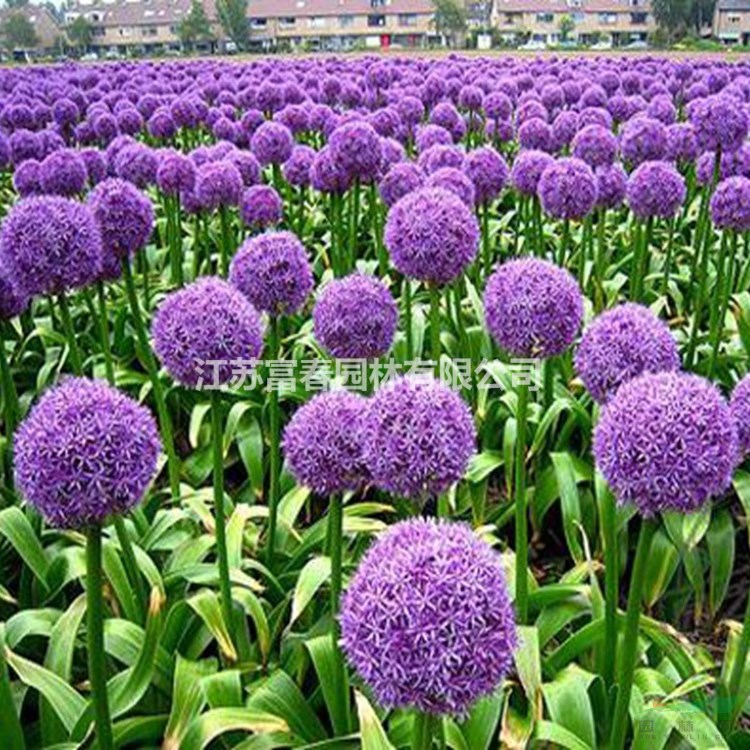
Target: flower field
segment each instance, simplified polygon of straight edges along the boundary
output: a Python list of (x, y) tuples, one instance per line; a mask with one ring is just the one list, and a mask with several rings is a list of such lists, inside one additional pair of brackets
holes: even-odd
[(171, 61), (4, 69), (0, 78), (0, 748), (90, 748), (382, 750), (603, 749), (750, 748), (750, 555), (748, 550), (750, 407), (750, 66), (707, 58), (465, 58), (454, 56)]

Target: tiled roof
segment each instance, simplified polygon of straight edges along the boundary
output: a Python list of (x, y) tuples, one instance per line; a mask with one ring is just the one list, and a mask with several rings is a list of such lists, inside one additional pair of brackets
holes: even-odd
[(743, 11), (750, 12), (750, 0), (718, 0), (717, 5), (717, 10), (722, 11)]
[[(582, 12), (595, 13), (631, 13), (646, 12), (651, 9), (651, 3), (641, 0), (637, 5), (633, 5), (629, 0), (582, 0), (577, 4), (563, 0), (495, 0), (495, 12), (500, 13), (568, 13)], [(730, 0), (734, 1), (746, 1), (750, 4), (750, 0)]]
[(309, 17), (320, 16), (387, 14), (429, 14), (435, 11), (431, 0), (386, 0), (374, 2), (370, 0), (248, 0), (248, 16), (259, 18)]
[[(191, 0), (118, 0), (114, 2), (100, 2), (93, 4), (79, 4), (67, 9), (68, 18), (78, 15), (85, 15), (94, 25), (115, 26), (130, 26), (175, 24), (183, 20), (190, 10)], [(204, 0), (204, 5), (208, 18), (213, 21), (216, 17), (215, 6), (213, 0)], [(92, 17), (96, 17), (96, 21), (92, 21)]]

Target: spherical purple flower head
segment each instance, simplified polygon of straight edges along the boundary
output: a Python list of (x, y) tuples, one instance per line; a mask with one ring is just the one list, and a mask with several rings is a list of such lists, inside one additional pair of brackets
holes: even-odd
[(382, 148), (380, 138), (375, 130), (370, 125), (363, 121), (352, 121), (339, 126), (332, 133), (329, 140), (329, 150), (332, 159), (339, 169), (352, 180), (371, 181), (378, 171), (380, 167), (382, 156)]
[(212, 386), (227, 384), (232, 380), (237, 362), (247, 363), (257, 359), (261, 354), (263, 347), (263, 325), (259, 314), (242, 293), (227, 282), (215, 277), (204, 277), (166, 297), (157, 311), (152, 330), (155, 350), (160, 360), (175, 380), (188, 387), (199, 388), (204, 382)]
[(285, 429), (283, 437), (283, 450), (289, 469), (299, 483), (308, 487), (318, 494), (327, 495), (360, 490), (366, 485), (369, 476), (363, 456), (364, 421), (369, 403), (361, 396), (340, 390), (321, 393), (298, 409)]
[(391, 207), (404, 196), (418, 189), (424, 185), (425, 177), (421, 169), (411, 162), (396, 163), (379, 182), (379, 191), (381, 198), (387, 207)]
[(39, 183), (42, 193), (72, 197), (82, 193), (85, 187), (88, 176), (85, 164), (77, 152), (71, 149), (64, 149), (54, 152), (45, 158), (39, 168)]
[(329, 355), (343, 359), (374, 359), (385, 355), (392, 346), (398, 322), (398, 308), (390, 292), (381, 281), (373, 277), (358, 273), (331, 282), (325, 286), (315, 305), (313, 313), (314, 331), (316, 338)]
[(579, 127), (579, 117), (578, 113), (566, 110), (557, 115), (552, 124), (552, 145), (557, 152), (570, 145)]
[(518, 141), (521, 148), (548, 151), (552, 151), (553, 139), (552, 127), (546, 122), (539, 118), (530, 118), (521, 123), (518, 129)]
[(481, 147), (471, 151), (466, 157), (463, 164), (463, 170), (475, 185), (477, 203), (484, 204), (498, 198), (508, 181), (509, 175), (509, 168), (503, 157), (493, 147)]
[(510, 173), (510, 181), (513, 186), (521, 195), (528, 196), (536, 195), (540, 178), (545, 169), (554, 163), (554, 158), (546, 152), (534, 150), (522, 150), (517, 154)]
[(52, 107), (52, 113), (54, 120), (60, 127), (69, 128), (77, 122), (80, 116), (79, 108), (71, 99), (64, 97), (55, 101)]
[(738, 458), (737, 431), (728, 406), (715, 386), (697, 375), (674, 372), (663, 372), (655, 374), (645, 374), (621, 386), (603, 412), (595, 431), (593, 448), (595, 461), (620, 503), (634, 503), (643, 516), (650, 517), (664, 511), (694, 512), (713, 496), (727, 489)]
[(431, 188), (442, 188), (454, 194), (458, 197), (472, 210), (475, 205), (475, 197), (476, 193), (474, 184), (464, 172), (458, 169), (450, 167), (445, 167), (433, 172), (427, 179), (425, 186)]
[(734, 176), (720, 182), (715, 191), (710, 204), (712, 220), (716, 227), (723, 230), (733, 230), (739, 232), (744, 232), (750, 230), (750, 179), (742, 176)]
[(440, 102), (431, 111), (429, 117), (430, 124), (437, 125), (447, 130), (451, 135), (454, 140), (459, 140), (465, 134), (465, 125), (461, 114), (451, 102)]
[(263, 234), (249, 239), (242, 245), (232, 261), (229, 279), (231, 284), (241, 291), (257, 310), (266, 312), (273, 316), (294, 314), (299, 311), (313, 288), (313, 273), (304, 247), (294, 233), (283, 231)]
[(117, 279), (121, 271), (121, 261), (132, 256), (144, 248), (148, 242), (154, 227), (154, 214), (151, 201), (136, 188), (133, 184), (118, 178), (109, 178), (100, 183), (88, 196), (87, 203), (100, 229), (104, 251), (102, 277), (106, 279)]
[(422, 188), (408, 194), (397, 202), (389, 211), (384, 233), (385, 243), (395, 267), (404, 275), (429, 283), (444, 284), (451, 282), (471, 263), (476, 255), (479, 241), (479, 227), (474, 213), (455, 195), (441, 188)]
[(19, 428), (15, 441), (16, 482), (24, 499), (36, 508), (52, 526), (63, 528), (79, 529), (89, 524), (101, 524), (111, 515), (125, 513), (139, 502), (154, 476), (161, 445), (155, 421), (147, 409), (104, 382), (82, 378), (70, 378), (45, 393)]
[(97, 148), (87, 148), (79, 151), (79, 155), (83, 162), (86, 169), (88, 186), (93, 187), (106, 178), (107, 172), (106, 163), (102, 154)]
[(176, 135), (178, 128), (170, 112), (164, 108), (160, 108), (153, 113), (149, 118), (147, 122), (147, 129), (149, 134), (154, 138), (168, 140)]
[(640, 165), (629, 177), (626, 190), (626, 197), (629, 205), (635, 216), (640, 219), (653, 218), (670, 218), (676, 215), (686, 197), (686, 190), (685, 181), (681, 174), (669, 163), (661, 161), (649, 161)]
[(130, 182), (140, 189), (144, 189), (155, 182), (158, 165), (158, 160), (155, 152), (149, 147), (139, 143), (123, 147), (117, 155), (114, 162), (114, 169), (117, 176)]
[(488, 279), (484, 297), (486, 327), (495, 340), (510, 356), (548, 358), (561, 354), (570, 346), (579, 330), (583, 315), (583, 297), (577, 282), (566, 270), (546, 261), (533, 258), (525, 258), (506, 262), (498, 267)]
[(38, 159), (43, 156), (40, 139), (36, 133), (24, 129), (14, 131), (9, 137), (9, 145), (12, 163), (17, 166), (28, 159)]
[(665, 159), (683, 164), (695, 161), (698, 155), (698, 145), (694, 130), (691, 124), (687, 123), (677, 123), (667, 127), (667, 136), (665, 154)]
[(28, 159), (17, 166), (13, 174), (13, 186), (19, 196), (23, 198), (41, 193), (40, 176), (41, 164), (35, 159)]
[(439, 145), (452, 145), (453, 141), (452, 135), (444, 128), (440, 126), (432, 124), (429, 124), (418, 127), (415, 142), (418, 153), (422, 153), (432, 147)]
[(195, 185), (196, 169), (194, 162), (187, 156), (174, 150), (169, 150), (161, 156), (156, 174), (156, 184), (160, 191), (167, 195), (177, 195), (183, 192), (189, 192), (193, 190)]
[(662, 159), (666, 153), (667, 135), (666, 126), (660, 121), (641, 116), (627, 122), (623, 127), (620, 139), (621, 154), (624, 160), (634, 166), (647, 161), (653, 161)]
[(731, 414), (734, 421), (738, 437), (738, 444), (741, 457), (745, 457), (750, 451), (750, 376), (746, 376), (737, 383), (732, 392), (729, 404)]
[(598, 403), (606, 403), (616, 392), (621, 385), (646, 372), (652, 373), (679, 370), (680, 360), (676, 343), (667, 326), (652, 313), (647, 307), (632, 303), (626, 303), (601, 314), (586, 328), (576, 353), (575, 366), (587, 389)]
[(313, 163), (316, 157), (316, 151), (307, 145), (297, 145), (294, 148), (290, 157), (284, 164), (282, 170), (284, 179), (291, 185), (299, 187), (306, 187), (310, 185), (310, 174)]
[(614, 208), (622, 204), (625, 198), (628, 178), (624, 168), (617, 163), (610, 166), (598, 168), (595, 173), (597, 188), (597, 200), (596, 204), (598, 208), (609, 209)]
[(714, 151), (719, 148), (727, 152), (734, 151), (742, 145), (748, 133), (748, 117), (746, 111), (738, 100), (729, 96), (720, 94), (692, 101), (688, 109), (688, 117), (694, 128), (701, 149)]
[(294, 146), (294, 140), (292, 134), (287, 127), (277, 122), (267, 121), (262, 124), (256, 129), (251, 138), (251, 150), (262, 165), (281, 164), (289, 158)]
[(393, 165), (406, 160), (406, 151), (402, 144), (393, 138), (381, 138), (381, 149), (382, 155), (380, 167), (380, 174), (387, 172)]
[(415, 519), (399, 522), (386, 530), (366, 553), (344, 595), (341, 616), (343, 648), (348, 660), (384, 707), (414, 708), (432, 714), (465, 716), (477, 700), (498, 688), (512, 667), (517, 640), (513, 608), (506, 587), (501, 556), (475, 535), (468, 525), (430, 519)]
[(557, 219), (581, 219), (591, 211), (597, 199), (597, 188), (594, 173), (586, 163), (576, 158), (563, 158), (556, 161), (544, 170), (538, 184), (538, 192), (544, 212)]
[(365, 430), (365, 459), (374, 484), (385, 492), (419, 501), (439, 495), (461, 479), (475, 450), (476, 432), (471, 412), (460, 396), (445, 385), (430, 377), (400, 377), (385, 385), (372, 397)]
[(513, 109), (513, 105), (509, 96), (501, 91), (494, 91), (485, 97), (483, 103), (483, 108), (485, 115), (488, 119), (501, 120), (510, 120)]
[(418, 166), (427, 176), (441, 168), (450, 167), (458, 169), (462, 168), (466, 154), (460, 147), (451, 145), (450, 146), (436, 145), (420, 153), (417, 162)]
[(612, 165), (617, 157), (618, 144), (616, 136), (610, 131), (598, 125), (588, 125), (579, 131), (574, 138), (572, 144), (574, 156), (582, 160), (593, 168)]
[(238, 205), (242, 194), (243, 186), (241, 174), (235, 165), (230, 162), (223, 161), (208, 162), (201, 165), (196, 172), (195, 187), (194, 191), (197, 198), (205, 210), (213, 211), (222, 206)]
[(25, 311), (29, 304), (29, 297), (17, 289), (2, 275), (0, 275), (0, 320), (8, 320), (15, 317)]
[(0, 266), (19, 293), (29, 296), (54, 294), (84, 286), (96, 279), (102, 269), (102, 237), (93, 216), (88, 208), (70, 199), (44, 196), (27, 198), (15, 204), (3, 222), (0, 232)]
[(240, 204), (240, 215), (242, 220), (247, 226), (255, 228), (265, 228), (279, 223), (283, 216), (283, 204), (281, 198), (273, 187), (266, 185), (256, 185), (248, 188), (243, 192)]
[(325, 147), (318, 152), (316, 157), (313, 162), (310, 173), (311, 185), (317, 190), (324, 193), (341, 194), (347, 191), (351, 185), (351, 179), (349, 175), (342, 170), (333, 160), (330, 151), (329, 147)]

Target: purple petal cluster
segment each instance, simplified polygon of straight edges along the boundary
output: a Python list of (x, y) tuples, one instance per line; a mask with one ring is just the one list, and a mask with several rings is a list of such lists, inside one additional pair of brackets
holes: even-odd
[(463, 170), (474, 184), (476, 192), (476, 203), (485, 204), (498, 198), (508, 181), (509, 175), (509, 168), (503, 157), (494, 149), (490, 147), (480, 147), (468, 153), (463, 163)]
[(736, 384), (732, 392), (729, 404), (731, 415), (734, 421), (737, 433), (740, 456), (743, 458), (750, 452), (750, 376), (745, 376)]
[(279, 223), (283, 215), (283, 204), (281, 198), (274, 188), (267, 185), (254, 185), (244, 190), (240, 203), (240, 215), (244, 223), (249, 227), (262, 229)]
[(227, 282), (213, 277), (205, 277), (165, 297), (157, 312), (152, 329), (155, 350), (159, 358), (175, 380), (188, 387), (201, 387), (204, 383), (211, 386), (228, 384), (232, 379), (237, 362), (248, 363), (258, 359), (263, 350), (263, 326), (259, 314), (241, 292)]
[(512, 356), (547, 358), (561, 354), (571, 345), (580, 328), (583, 315), (583, 297), (577, 282), (568, 271), (549, 262), (534, 258), (525, 258), (506, 262), (497, 268), (488, 280), (484, 297), (486, 327), (497, 343)]
[(543, 151), (535, 150), (522, 150), (516, 157), (510, 173), (510, 181), (513, 186), (521, 195), (529, 197), (537, 194), (539, 182), (543, 173), (555, 160), (551, 155)]
[(710, 207), (712, 220), (717, 228), (725, 230), (733, 230), (739, 232), (744, 232), (750, 230), (750, 178), (742, 176), (735, 176), (724, 180), (719, 183), (711, 199)]
[(665, 156), (667, 144), (667, 128), (661, 121), (641, 116), (628, 121), (623, 128), (620, 138), (620, 146), (623, 159), (634, 167), (644, 162), (660, 160)]
[(419, 167), (410, 162), (402, 162), (392, 166), (381, 180), (378, 186), (380, 197), (389, 209), (403, 197), (423, 186), (425, 181), (425, 176)]
[(313, 311), (314, 332), (317, 340), (331, 356), (343, 359), (374, 359), (385, 355), (392, 346), (398, 322), (398, 310), (395, 300), (383, 282), (376, 278), (358, 273), (333, 281), (326, 285), (318, 298)]
[(649, 161), (641, 164), (629, 177), (626, 190), (626, 195), (628, 203), (635, 216), (641, 219), (652, 218), (670, 218), (676, 215), (685, 200), (686, 194), (686, 187), (684, 178), (670, 163), (661, 161)]
[(475, 198), (476, 192), (474, 183), (470, 179), (463, 171), (452, 167), (444, 167), (433, 172), (426, 180), (425, 186), (429, 188), (440, 188), (444, 189), (460, 198), (468, 208), (473, 209), (475, 205)]
[(233, 206), (239, 204), (243, 189), (243, 183), (241, 173), (235, 165), (228, 161), (206, 162), (197, 168), (195, 182), (195, 195), (199, 202), (205, 210), (213, 211), (222, 206)]
[(294, 145), (294, 140), (291, 132), (287, 127), (277, 122), (267, 121), (260, 125), (253, 134), (251, 140), (251, 149), (255, 156), (262, 165), (277, 164), (283, 164), (291, 155)]
[(742, 145), (747, 135), (749, 123), (747, 114), (744, 107), (735, 98), (722, 94), (718, 94), (692, 101), (688, 107), (688, 115), (701, 149), (715, 151), (720, 148), (726, 152), (734, 151)]
[(597, 199), (597, 187), (594, 173), (586, 163), (576, 158), (564, 158), (556, 161), (544, 170), (538, 184), (538, 194), (544, 211), (554, 218), (568, 220), (572, 219), (577, 220), (586, 216), (593, 208)]
[(39, 168), (39, 184), (41, 191), (46, 194), (73, 197), (81, 194), (86, 186), (88, 175), (85, 164), (78, 153), (71, 149), (61, 149), (47, 156), (42, 162)]
[(195, 186), (196, 170), (194, 162), (188, 157), (174, 150), (170, 150), (161, 157), (155, 178), (156, 184), (160, 191), (167, 195), (178, 195), (184, 192), (192, 192)]
[(342, 172), (352, 181), (357, 180), (364, 182), (370, 182), (380, 169), (382, 157), (382, 148), (380, 138), (372, 126), (363, 121), (352, 121), (341, 125), (334, 130), (329, 139), (329, 147), (332, 160)]
[[(24, 312), (27, 308), (29, 304), (29, 298), (23, 292), (19, 292), (4, 276), (0, 274), (0, 321), (11, 319)], [(4, 345), (0, 342), (0, 346)]]
[(712, 497), (721, 494), (728, 487), (738, 459), (737, 431), (728, 406), (716, 387), (699, 376), (673, 371), (654, 374), (645, 374), (623, 385), (604, 409), (595, 430), (593, 447), (596, 463), (620, 503), (633, 503), (643, 516), (650, 517), (665, 511), (694, 512)]
[(627, 303), (600, 314), (586, 329), (576, 352), (575, 365), (578, 374), (589, 392), (598, 403), (605, 403), (613, 396), (621, 385), (644, 373), (679, 370), (680, 360), (677, 345), (667, 326), (652, 313), (647, 307), (632, 303)]
[(575, 136), (572, 143), (573, 155), (585, 162), (592, 168), (612, 165), (616, 159), (618, 148), (617, 138), (611, 131), (599, 125), (592, 124), (582, 128)]
[(140, 501), (154, 476), (161, 445), (155, 422), (149, 411), (119, 391), (102, 382), (83, 378), (72, 378), (45, 392), (16, 432), (15, 447), (16, 483), (24, 499), (36, 508), (52, 526), (61, 528), (80, 529), (87, 525), (103, 523), (110, 515), (125, 513)]
[(517, 643), (514, 612), (506, 586), (501, 556), (472, 532), (468, 525), (425, 519), (398, 522), (381, 535), (364, 556), (343, 598), (341, 617), (343, 649), (348, 660), (383, 707), (413, 708), (432, 714), (465, 716), (478, 699), (495, 691), (510, 672)]

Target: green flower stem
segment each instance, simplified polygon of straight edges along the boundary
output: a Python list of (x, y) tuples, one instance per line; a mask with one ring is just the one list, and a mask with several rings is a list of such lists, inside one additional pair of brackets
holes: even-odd
[(404, 319), (406, 346), (406, 361), (412, 361), (414, 356), (413, 343), (412, 316), (412, 304), (411, 281), (408, 277), (404, 277), (403, 282), (403, 293)]
[(693, 310), (691, 327), (687, 350), (685, 357), (685, 369), (691, 369), (693, 365), (697, 347), (701, 319), (705, 302), (709, 260), (713, 237), (713, 230), (710, 226), (704, 233), (703, 247), (699, 251), (701, 255), (699, 279), (697, 283), (698, 287)]
[(180, 207), (179, 196), (165, 196), (165, 209), (167, 216), (167, 221), (169, 241), (171, 281), (176, 287), (182, 287), (184, 283), (182, 261)]
[(490, 275), (492, 267), (492, 252), (489, 221), (490, 217), (489, 202), (484, 202), (479, 209), (481, 222), (481, 233), (483, 269), (485, 278)]
[(334, 274), (337, 278), (345, 275), (345, 260), (344, 262), (345, 250), (343, 240), (341, 236), (341, 229), (343, 225), (342, 213), (342, 196), (337, 193), (331, 194), (332, 214), (333, 218), (331, 228), (331, 234), (332, 254), (331, 263)]
[(5, 462), (4, 473), (6, 486), (11, 496), (14, 492), (13, 465), (12, 439), (19, 420), (19, 410), (18, 396), (9, 362), (6, 353), (5, 345), (4, 326), (0, 330), (0, 385), (2, 389), (3, 417), (4, 427), (7, 443), (5, 454)]
[(528, 395), (529, 385), (525, 382), (520, 382), (517, 389), (515, 462), (514, 471), (515, 519), (515, 599), (517, 615), (519, 624), (526, 624), (528, 617), (528, 527), (526, 501), (526, 438)]
[(58, 300), (61, 316), (64, 333), (69, 349), (71, 367), (77, 376), (83, 375), (83, 359), (77, 341), (66, 293), (63, 291), (58, 294)]
[(601, 524), (604, 550), (605, 578), (605, 633), (603, 647), (603, 667), (602, 674), (606, 688), (614, 684), (615, 660), (617, 644), (617, 614), (619, 594), (619, 565), (617, 543), (617, 524), (616, 502), (612, 493), (606, 487), (601, 497)]
[(221, 205), (219, 211), (221, 234), (220, 261), (220, 272), (222, 277), (227, 278), (229, 273), (230, 259), (233, 253), (231, 231), (229, 211), (227, 205)]
[(441, 348), (440, 331), (440, 290), (436, 283), (429, 283), (430, 311), (431, 357), (435, 366), (435, 375), (439, 377), (440, 369)]
[(104, 641), (104, 612), (102, 592), (103, 585), (102, 564), (102, 550), (101, 527), (96, 524), (87, 528), (86, 537), (86, 590), (87, 612), (87, 642), (89, 677), (91, 688), (91, 696), (94, 710), (97, 747), (101, 750), (113, 750), (114, 746), (111, 720), (108, 701)]
[(330, 599), (330, 606), (332, 621), (332, 636), (336, 675), (336, 709), (331, 712), (336, 737), (349, 733), (349, 718), (348, 681), (345, 667), (339, 644), (340, 632), (338, 617), (342, 588), (343, 530), (343, 503), (341, 495), (335, 494), (330, 497), (327, 527), (327, 547), (331, 562)]
[(668, 233), (664, 264), (662, 283), (662, 295), (666, 296), (668, 293), (668, 287), (671, 269), (674, 244), (675, 224), (675, 218), (670, 218), (668, 226)]
[(411, 746), (412, 750), (431, 750), (437, 722), (439, 721), (435, 716), (422, 712), (416, 712), (414, 718), (412, 733), (412, 742)]
[(173, 500), (180, 500), (180, 468), (179, 461), (174, 444), (171, 417), (167, 408), (165, 395), (157, 364), (149, 342), (148, 335), (137, 294), (131, 268), (127, 258), (122, 261), (123, 276), (137, 340), (152, 386), (158, 414), (161, 436), (167, 458), (170, 487)]
[(375, 251), (375, 254), (378, 261), (378, 268), (381, 276), (387, 275), (388, 267), (388, 256), (383, 243), (383, 232), (381, 208), (377, 189), (377, 185), (373, 182), (369, 188), (369, 204)]
[[(266, 550), (266, 562), (270, 566), (273, 560), (275, 550), (279, 497), (279, 486), (281, 462), (280, 451), (280, 422), (279, 393), (275, 387), (269, 390), (269, 440), (270, 444), (268, 510), (269, 514), (268, 535)], [(280, 343), (279, 319), (275, 316), (271, 316), (269, 324), (268, 355), (269, 361), (273, 361), (279, 358)]]
[(349, 239), (347, 265), (347, 270), (352, 270), (355, 264), (355, 260), (357, 256), (357, 242), (358, 236), (361, 193), (360, 183), (359, 179), (356, 179), (353, 186), (351, 196), (351, 203), (349, 221)]
[(636, 653), (640, 614), (641, 599), (652, 541), (658, 525), (655, 519), (642, 519), (635, 559), (631, 575), (622, 648), (618, 661), (618, 688), (611, 734), (611, 740), (607, 750), (624, 750), (628, 725), (629, 707), (636, 663)]
[(103, 282), (98, 281), (96, 285), (97, 289), (98, 311), (98, 317), (102, 350), (104, 358), (106, 378), (110, 384), (115, 385), (115, 377), (114, 364), (110, 339), (110, 334), (107, 307), (106, 292)]
[(641, 302), (644, 295), (644, 288), (645, 280), (648, 270), (648, 251), (651, 239), (653, 223), (653, 219), (649, 217), (644, 226), (640, 222), (636, 224), (635, 250), (633, 260), (633, 267), (631, 297), (632, 302)]
[(596, 254), (594, 265), (595, 308), (597, 312), (603, 309), (604, 305), (604, 295), (603, 282), (606, 260), (607, 260), (606, 237), (606, 209), (600, 208), (597, 215), (597, 231)]
[(750, 597), (748, 597), (743, 622), (742, 630), (726, 685), (725, 695), (727, 703), (725, 710), (719, 712), (719, 728), (725, 736), (729, 735), (737, 716), (742, 706), (737, 700), (741, 684), (742, 677), (750, 650)]
[(729, 293), (728, 285), (731, 281), (731, 273), (729, 267), (733, 259), (728, 257), (728, 251), (730, 243), (729, 232), (723, 232), (720, 245), (720, 251), (717, 259), (716, 294), (715, 292), (716, 302), (711, 306), (709, 318), (709, 339), (711, 346), (711, 355), (707, 377), (713, 378), (717, 361), (719, 348), (724, 325), (724, 317), (726, 312), (723, 302), (726, 293), (728, 301)]
[(559, 252), (558, 265), (564, 268), (570, 242), (570, 221), (566, 218), (563, 222), (563, 226)]
[(224, 501), (224, 466), (222, 404), (221, 391), (213, 388), (210, 392), (210, 402), (212, 433), (213, 465), (213, 484), (215, 516), (216, 550), (219, 573), (219, 584), (222, 612), (230, 635), (234, 639), (235, 629), (226, 537), (226, 515)]

